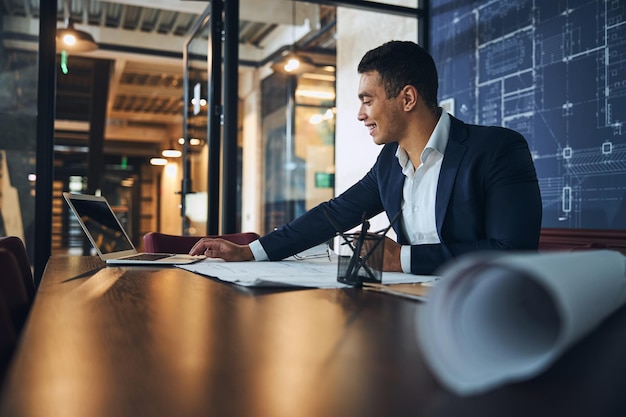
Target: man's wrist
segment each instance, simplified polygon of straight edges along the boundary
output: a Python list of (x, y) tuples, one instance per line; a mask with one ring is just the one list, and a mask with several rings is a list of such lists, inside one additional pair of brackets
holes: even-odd
[(242, 260), (245, 261), (253, 261), (255, 260), (253, 252), (251, 250), (249, 245), (243, 245), (242, 252)]

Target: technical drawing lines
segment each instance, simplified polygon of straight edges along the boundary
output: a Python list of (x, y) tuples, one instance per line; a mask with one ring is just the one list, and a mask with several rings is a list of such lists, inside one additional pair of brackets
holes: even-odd
[(567, 174), (575, 176), (609, 175), (621, 173), (626, 173), (626, 144), (614, 144), (610, 142), (605, 142), (601, 147), (572, 150), (568, 158), (564, 158), (564, 164)]

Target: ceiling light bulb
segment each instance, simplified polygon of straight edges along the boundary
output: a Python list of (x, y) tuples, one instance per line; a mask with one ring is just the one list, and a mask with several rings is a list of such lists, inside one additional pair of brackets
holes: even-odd
[(61, 29), (57, 29), (57, 37), (56, 41), (57, 47), (57, 51), (65, 50), (69, 53), (82, 52), (88, 52), (97, 49), (98, 47), (93, 38), (89, 33), (77, 30), (72, 27)]
[(181, 156), (182, 154), (183, 153), (179, 150), (173, 149), (166, 149), (162, 151), (162, 156), (166, 157), (177, 158)]
[(294, 53), (292, 52), (283, 56), (278, 60), (272, 64), (271, 69), (280, 73), (294, 75), (314, 71), (316, 68), (311, 59), (305, 55)]
[(159, 158), (155, 157), (150, 159), (150, 163), (151, 165), (162, 166), (167, 165), (167, 159), (163, 158)]
[(299, 60), (295, 58), (290, 58), (292, 59), (289, 59), (284, 68), (285, 68), (285, 71), (290, 72), (296, 71), (299, 66), (300, 66), (300, 62)]
[(66, 45), (71, 46), (75, 44), (76, 42), (76, 37), (72, 34), (68, 34), (70, 33), (63, 35), (63, 41)]

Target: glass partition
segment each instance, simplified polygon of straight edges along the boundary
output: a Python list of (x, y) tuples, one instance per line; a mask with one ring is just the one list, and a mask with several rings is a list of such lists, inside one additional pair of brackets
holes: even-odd
[[(287, 43), (286, 49), (311, 57), (313, 68), (297, 75), (284, 75), (272, 64), (272, 71), (261, 80), (261, 102), (260, 106), (262, 137), (261, 141), (262, 165), (261, 197), (262, 217), (260, 232), (267, 233), (299, 216), (314, 206), (339, 194), (360, 179), (373, 164), (380, 148), (373, 143), (367, 131), (357, 119), (359, 101), (357, 96), (358, 80), (357, 65), (365, 52), (389, 40), (400, 39), (425, 42), (420, 31), (425, 28), (420, 22), (419, 2), (415, 0), (399, 0), (358, 5), (352, 2), (344, 7), (341, 1), (336, 2), (340, 7), (297, 1), (299, 9), (293, 14), (302, 18), (294, 18), (293, 25), (286, 28), (283, 38)], [(364, 35), (364, 28), (377, 28)]]
[(2, 129), (0, 133), (0, 236), (17, 236), (25, 243), (31, 263), (34, 258), (35, 189), (37, 118), (38, 64), (38, 51), (31, 48), (37, 41), (36, 37), (29, 43), (16, 41), (12, 28), (19, 23), (20, 18), (5, 14), (4, 6), (0, 6), (0, 125)]
[(183, 136), (181, 140), (183, 147), (183, 159), (181, 187), (180, 191), (181, 197), (182, 234), (189, 235), (206, 235), (208, 204), (207, 163), (206, 155), (208, 151), (208, 112), (209, 86), (207, 61), (208, 57), (210, 29), (210, 8), (207, 9), (186, 40), (183, 58), (184, 62), (184, 83), (185, 87), (184, 102)]
[(263, 124), (265, 174), (264, 179), (264, 231), (269, 231), (297, 217), (321, 202), (332, 198), (334, 192), (335, 92), (334, 66), (325, 66), (297, 76), (274, 73), (263, 81), (262, 126)]

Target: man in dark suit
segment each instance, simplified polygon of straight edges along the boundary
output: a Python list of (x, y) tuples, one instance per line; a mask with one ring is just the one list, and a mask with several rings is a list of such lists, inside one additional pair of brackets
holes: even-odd
[(355, 227), (364, 219), (385, 211), (390, 220), (400, 213), (393, 225), (398, 241), (386, 240), (383, 270), (430, 274), (447, 261), (465, 253), (481, 250), (537, 250), (541, 224), (542, 204), (534, 165), (525, 139), (518, 133), (509, 129), (466, 124), (443, 111), (437, 104), (438, 77), (432, 57), (414, 42), (392, 41), (370, 51), (362, 59), (358, 68), (360, 78), (358, 95), (361, 102), (358, 117), (368, 129), (375, 143), (384, 146), (375, 164), (364, 178), (340, 195), (314, 208), (288, 224), (266, 235), (249, 245), (241, 246), (217, 239), (201, 239), (190, 252), (233, 261), (250, 260), (280, 260), (330, 239), (336, 234), (335, 225), (343, 232)]

